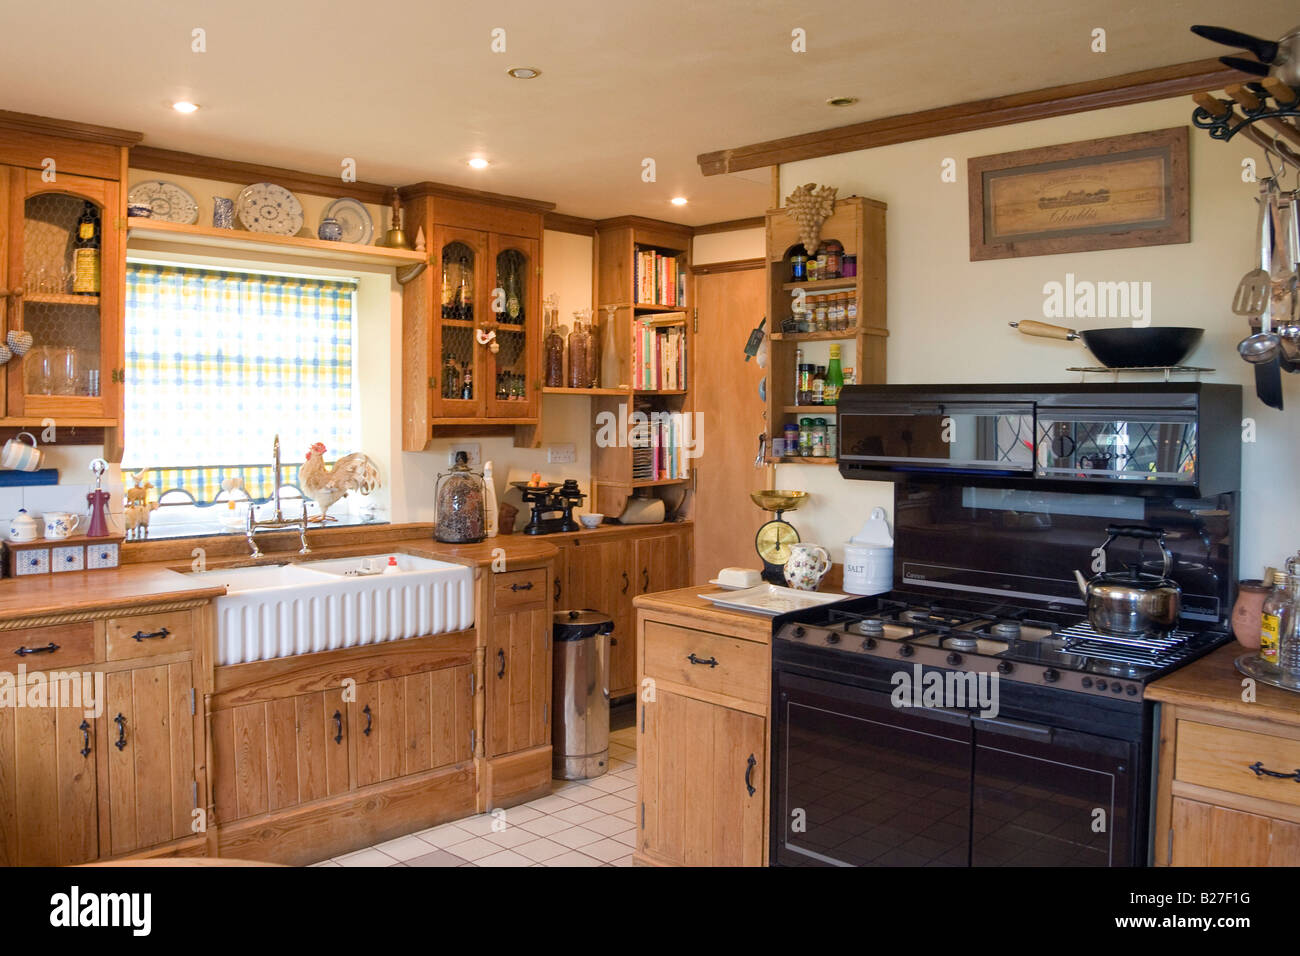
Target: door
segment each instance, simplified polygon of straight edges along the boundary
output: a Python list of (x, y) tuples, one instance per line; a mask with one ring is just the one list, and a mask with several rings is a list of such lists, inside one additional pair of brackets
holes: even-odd
[(489, 258), (493, 272), (490, 308), (482, 317), (480, 326), (495, 332), (495, 353), (490, 346), (481, 348), (488, 376), (485, 386), (486, 417), (497, 419), (537, 418), (540, 401), (539, 331), (541, 327), (539, 311), (540, 257), (538, 240), (490, 234), (488, 238)]
[(493, 324), (490, 311), (484, 308), (489, 292), (487, 273), (489, 259), (487, 234), (475, 231), (436, 225), (433, 229), (433, 248), (439, 251), (433, 267), (441, 269), (440, 298), (434, 309), (431, 338), (433, 377), (431, 416), (436, 419), (477, 419), (484, 414), (485, 365), (482, 356), (487, 350), (477, 343), (475, 333), (480, 326), (490, 328)]
[(615, 623), (610, 638), (610, 693), (613, 698), (633, 693), (635, 685), (636, 656), (635, 647), (635, 620), (632, 606), (633, 590), (633, 546), (630, 539), (600, 540), (578, 538), (574, 541), (569, 557), (569, 609), (592, 609), (608, 615)]
[(356, 757), (356, 779), (358, 788), (468, 760), (472, 757), (471, 734), (472, 726), (471, 664), (461, 665), (357, 685), (356, 700), (351, 703), (351, 724)]
[(638, 594), (650, 593), (683, 587), (689, 583), (689, 558), (685, 535), (680, 530), (637, 537), (635, 544), (634, 585)]
[(536, 609), (493, 615), (487, 650), (486, 677), (485, 753), (493, 757), (550, 743), (551, 673), (551, 613), (547, 605)]
[(191, 835), (192, 810), (198, 805), (194, 753), (194, 685), (189, 661), (110, 673), (106, 675), (106, 703), (103, 720), (107, 731), (108, 794), (101, 795), (101, 812), (107, 815), (110, 845), (105, 851), (115, 856)]
[(753, 504), (748, 493), (772, 487), (771, 468), (754, 468), (758, 436), (766, 431), (765, 406), (758, 389), (765, 373), (753, 359), (746, 361), (742, 345), (764, 315), (764, 271), (760, 262), (752, 269), (695, 275), (698, 330), (695, 340), (700, 356), (709, 355), (708, 362), (697, 362), (698, 373), (692, 385), (694, 406), (705, 424), (701, 458), (694, 462), (695, 494), (693, 517), (697, 531), (695, 573), (694, 584), (703, 584), (725, 566), (755, 566), (754, 536), (766, 515)]
[(759, 716), (659, 690), (654, 702), (641, 702), (639, 754), (639, 848), (667, 862), (693, 866), (759, 866), (763, 859), (763, 825), (767, 788), (764, 777), (765, 721)]
[(890, 694), (780, 671), (773, 722), (773, 779), (777, 781), (771, 830), (774, 862), (787, 866), (966, 866), (969, 859), (971, 731), (968, 715), (932, 707), (911, 709), (892, 706)]
[[(39, 170), (10, 170), (8, 268), (10, 291), (6, 331), (25, 331), (31, 335), (31, 347), (25, 355), (6, 364), (9, 416), (118, 417), (120, 413), (122, 292), (119, 184), (110, 181), (60, 174), (55, 182), (45, 183)], [(85, 285), (78, 281), (73, 249), (83, 226), (99, 243), (99, 276), (90, 275)]]
[(1170, 861), (1172, 866), (1300, 866), (1300, 824), (1234, 809), (1211, 805), (1175, 796), (1173, 801)]
[[(98, 855), (96, 719), (86, 714), (94, 709), (92, 700), (82, 700), (83, 683), (78, 674), (47, 681), (45, 674), (35, 674), (13, 692), (24, 695), (25, 707), (0, 707), (0, 865), (73, 865), (92, 860)], [(42, 705), (32, 706), (32, 693), (41, 694)]]

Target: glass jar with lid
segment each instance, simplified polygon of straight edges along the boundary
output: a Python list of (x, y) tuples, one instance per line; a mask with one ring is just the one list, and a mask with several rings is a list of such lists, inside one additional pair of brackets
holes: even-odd
[(436, 513), (435, 539), (441, 542), (459, 544), (480, 542), (486, 538), (486, 526), (484, 506), (485, 486), (483, 476), (469, 469), (467, 452), (461, 451), (456, 454), (456, 463), (449, 472), (438, 475), (435, 489)]

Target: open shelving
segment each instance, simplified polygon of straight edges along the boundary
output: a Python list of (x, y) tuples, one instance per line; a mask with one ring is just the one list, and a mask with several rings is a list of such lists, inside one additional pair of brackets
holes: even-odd
[(411, 250), (322, 240), (299, 236), (283, 236), (197, 225), (178, 224), (144, 217), (128, 218), (128, 240), (152, 240), (247, 251), (268, 250), (317, 258), (329, 258), (341, 261), (400, 266), (426, 261), (429, 254)]

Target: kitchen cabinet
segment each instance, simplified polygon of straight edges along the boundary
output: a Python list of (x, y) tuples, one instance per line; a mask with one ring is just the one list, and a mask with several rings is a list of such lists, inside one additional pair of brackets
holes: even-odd
[(476, 192), (470, 197), (465, 191), (426, 182), (402, 188), (406, 233), (412, 237), (421, 228), (429, 239), (430, 267), (403, 288), (403, 448), (422, 451), (433, 437), (515, 433), (516, 443), (534, 444), (540, 421), (541, 245), (543, 215), (553, 204)]
[(660, 865), (721, 866), (757, 866), (766, 863), (768, 820), (768, 701), (770, 693), (770, 624), (738, 613), (721, 611), (694, 595), (694, 588), (636, 597), (638, 638), (637, 707), (638, 794), (636, 855), (642, 862)]
[(669, 530), (660, 533), (648, 533), (636, 539), (634, 570), (638, 595), (684, 587), (690, 582), (690, 540), (678, 532)]
[(1300, 800), (1295, 775), (1300, 763), (1300, 700), (1287, 691), (1251, 682), (1249, 689), (1231, 662), (1244, 650), (1234, 642), (1149, 685), (1145, 695), (1159, 703), (1158, 771), (1152, 861), (1158, 866), (1300, 866)]
[(585, 538), (579, 536), (574, 538), (567, 549), (569, 581), (567, 609), (595, 609), (609, 616), (615, 624), (610, 636), (610, 695), (615, 698), (631, 693), (635, 685), (635, 638), (632, 600), (636, 593), (633, 583), (633, 540), (625, 537)]
[(356, 780), (360, 787), (465, 761), (472, 758), (472, 664), (463, 665), (358, 685), (356, 699), (350, 704), (356, 754)]

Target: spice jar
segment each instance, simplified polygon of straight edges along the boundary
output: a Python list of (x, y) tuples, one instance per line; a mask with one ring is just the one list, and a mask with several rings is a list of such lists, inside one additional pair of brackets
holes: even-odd
[(844, 254), (841, 260), (841, 270), (840, 275), (844, 278), (856, 277), (857, 273), (857, 256), (853, 254)]
[(807, 266), (808, 258), (807, 253), (802, 245), (798, 245), (792, 251), (789, 258), (790, 268), (790, 281), (795, 282), (805, 281), (807, 277)]
[(856, 329), (858, 326), (858, 304), (856, 293), (845, 293), (844, 312), (845, 329)]
[(819, 250), (819, 261), (821, 258), (823, 249), (825, 257), (822, 272), (822, 278), (839, 278), (841, 274), (841, 267), (843, 251), (843, 245), (837, 240), (832, 239), (825, 242)]
[(826, 455), (831, 458), (837, 457), (837, 427), (836, 423), (828, 421), (826, 425)]
[(798, 448), (800, 457), (810, 457), (811, 453), (813, 420), (806, 417), (800, 420)]
[(486, 526), (484, 510), (485, 488), (483, 477), (469, 469), (467, 452), (461, 451), (456, 454), (456, 463), (451, 470), (438, 476), (435, 491), (437, 518), (434, 537), (437, 541), (449, 543), (471, 543), (483, 541), (486, 537)]
[(813, 296), (816, 300), (814, 315), (815, 315), (814, 330), (820, 332), (829, 330), (828, 321), (828, 296), (824, 295)]
[(800, 429), (798, 425), (794, 423), (787, 423), (784, 427), (784, 437), (786, 452), (787, 455), (794, 456), (799, 454), (800, 436)]
[(811, 453), (813, 457), (826, 457), (827, 426), (826, 419), (820, 417), (813, 420), (811, 439)]
[(842, 293), (836, 293), (831, 296), (831, 302), (828, 313), (828, 324), (831, 330), (839, 331), (845, 329), (845, 295)]

